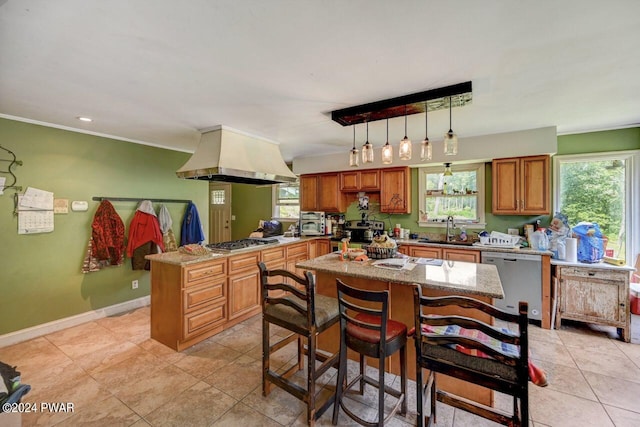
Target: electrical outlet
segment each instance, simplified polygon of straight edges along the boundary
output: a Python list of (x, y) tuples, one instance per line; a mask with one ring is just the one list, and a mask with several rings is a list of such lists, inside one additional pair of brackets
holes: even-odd
[(131, 283), (131, 288), (134, 289), (138, 289), (138, 280), (133, 280)]

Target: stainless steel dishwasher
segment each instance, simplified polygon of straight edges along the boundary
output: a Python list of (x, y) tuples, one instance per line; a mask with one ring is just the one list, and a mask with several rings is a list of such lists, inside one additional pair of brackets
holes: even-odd
[(505, 295), (505, 299), (494, 299), (494, 305), (507, 311), (517, 314), (519, 301), (528, 301), (529, 319), (541, 320), (542, 290), (542, 264), (540, 255), (500, 252), (482, 251), (482, 263), (496, 265)]

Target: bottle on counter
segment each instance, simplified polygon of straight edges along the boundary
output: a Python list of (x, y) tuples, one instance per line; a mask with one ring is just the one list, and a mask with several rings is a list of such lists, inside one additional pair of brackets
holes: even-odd
[(401, 226), (400, 224), (396, 224), (394, 229), (393, 230), (393, 237), (398, 238), (400, 238), (401, 234)]
[(463, 242), (467, 241), (467, 237), (466, 228), (463, 224), (461, 227), (460, 225), (460, 236), (459, 234), (460, 241), (464, 241)]

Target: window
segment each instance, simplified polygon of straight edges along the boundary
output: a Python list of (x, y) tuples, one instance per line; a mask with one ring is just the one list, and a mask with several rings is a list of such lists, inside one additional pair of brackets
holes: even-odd
[(452, 176), (444, 176), (444, 166), (419, 168), (419, 186), (420, 208), (419, 222), (420, 226), (444, 226), (449, 215), (453, 216), (455, 223), (461, 225), (465, 224), (469, 227), (483, 229), (485, 225), (484, 208), (484, 163), (474, 164), (451, 165)]
[(597, 222), (602, 232), (608, 239), (606, 248), (611, 256), (625, 260), (627, 264), (633, 264), (633, 259), (626, 254), (637, 252), (638, 242), (633, 240), (638, 230), (638, 219), (633, 217), (634, 206), (631, 204), (638, 198), (637, 173), (634, 180), (633, 160), (639, 156), (638, 152), (620, 152), (558, 156), (554, 156), (555, 210), (566, 214), (571, 228), (581, 221)]
[(273, 185), (273, 191), (272, 195), (273, 201), (273, 219), (280, 220), (298, 220), (300, 211), (299, 202), (299, 183), (292, 184), (288, 183), (284, 184), (279, 184)]

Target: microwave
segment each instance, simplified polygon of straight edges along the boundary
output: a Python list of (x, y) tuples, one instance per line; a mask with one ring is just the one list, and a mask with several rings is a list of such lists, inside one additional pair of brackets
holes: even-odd
[(300, 219), (299, 224), (300, 234), (303, 236), (325, 235), (325, 228), (326, 224), (325, 219), (325, 213), (316, 211), (302, 211), (300, 214)]

